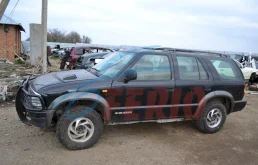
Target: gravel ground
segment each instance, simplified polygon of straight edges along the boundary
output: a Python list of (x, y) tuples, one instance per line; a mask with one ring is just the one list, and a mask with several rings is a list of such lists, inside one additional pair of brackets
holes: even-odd
[(248, 104), (244, 111), (229, 115), (223, 129), (218, 133), (210, 135), (201, 133), (197, 130), (192, 122), (185, 122), (161, 124), (151, 123), (128, 125), (110, 126), (106, 126), (102, 137), (94, 147), (86, 150), (76, 151), (70, 151), (64, 148), (58, 141), (53, 130), (46, 130), (31, 126), (26, 126), (20, 122), (15, 111), (14, 103), (0, 105), (0, 163), (5, 165), (14, 164), (35, 164), (39, 165), (44, 164), (71, 164), (75, 165), (84, 164), (105, 164), (109, 165), (140, 164), (167, 164), (171, 165), (184, 164), (201, 164), (205, 165), (209, 164), (213, 165), (230, 164), (238, 165), (247, 164), (258, 164), (258, 126), (257, 95), (247, 95)]

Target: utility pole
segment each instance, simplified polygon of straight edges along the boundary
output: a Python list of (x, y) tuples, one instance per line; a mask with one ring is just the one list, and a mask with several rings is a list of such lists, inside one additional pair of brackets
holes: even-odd
[(43, 46), (42, 51), (42, 74), (45, 74), (47, 71), (47, 20), (48, 4), (48, 0), (42, 0), (42, 16), (41, 23), (42, 29), (41, 27), (42, 31), (42, 48)]
[(0, 20), (2, 19), (2, 15), (3, 16), (6, 9), (8, 5), (10, 0), (2, 0), (0, 4)]

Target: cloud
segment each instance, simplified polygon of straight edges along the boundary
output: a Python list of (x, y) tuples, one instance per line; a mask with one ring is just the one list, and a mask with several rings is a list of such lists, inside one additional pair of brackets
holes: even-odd
[[(94, 43), (102, 44), (133, 45), (145, 46), (150, 45), (158, 45), (174, 47), (235, 51), (254, 51), (258, 52), (258, 29), (258, 2), (254, 0), (164, 0), (111, 0), (107, 1), (103, 0), (49, 0), (48, 24), (48, 28), (57, 28), (69, 31), (74, 30), (92, 37)], [(18, 5), (13, 18), (19, 22), (29, 31), (29, 23), (40, 23), (41, 5), (41, 0), (30, 1), (28, 0), (23, 0)], [(29, 33), (23, 34), (23, 39), (29, 36)], [(12, 3), (9, 7), (7, 13), (11, 11)]]

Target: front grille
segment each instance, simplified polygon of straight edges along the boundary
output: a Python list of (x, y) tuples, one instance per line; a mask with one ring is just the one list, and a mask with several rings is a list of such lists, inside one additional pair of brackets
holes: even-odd
[(42, 100), (39, 96), (35, 95), (32, 95), (28, 93), (23, 89), (21, 93), (21, 101), (26, 109), (31, 110), (42, 110), (43, 101)]

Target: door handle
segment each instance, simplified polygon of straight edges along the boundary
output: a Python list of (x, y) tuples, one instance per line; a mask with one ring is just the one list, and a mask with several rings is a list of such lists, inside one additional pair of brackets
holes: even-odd
[(209, 86), (205, 86), (204, 89), (206, 91), (211, 91), (211, 88), (213, 87)]
[(169, 92), (173, 92), (174, 90), (174, 88), (168, 88), (167, 91)]

